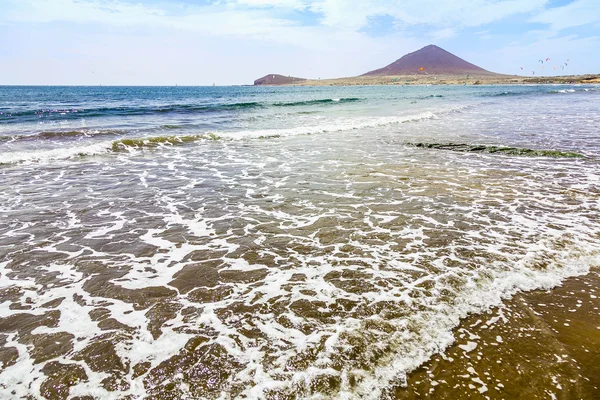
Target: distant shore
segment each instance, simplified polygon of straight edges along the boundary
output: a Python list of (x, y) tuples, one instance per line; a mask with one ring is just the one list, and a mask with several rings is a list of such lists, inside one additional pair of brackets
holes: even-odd
[(600, 74), (574, 75), (553, 77), (543, 76), (537, 77), (533, 76), (529, 77), (511, 75), (505, 75), (492, 74), (488, 75), (471, 75), (467, 76), (447, 75), (413, 75), (391, 76), (364, 76), (343, 78), (314, 80), (307, 79), (295, 83), (267, 86), (343, 86), (366, 85), (480, 85), (503, 84), (600, 84)]

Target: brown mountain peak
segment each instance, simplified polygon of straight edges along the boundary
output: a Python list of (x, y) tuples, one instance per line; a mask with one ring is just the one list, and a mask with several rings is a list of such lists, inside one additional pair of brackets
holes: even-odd
[(472, 74), (487, 75), (492, 73), (466, 61), (435, 45), (431, 44), (404, 56), (385, 67), (365, 73), (361, 76), (380, 76), (403, 75), (424, 74), (457, 75)]

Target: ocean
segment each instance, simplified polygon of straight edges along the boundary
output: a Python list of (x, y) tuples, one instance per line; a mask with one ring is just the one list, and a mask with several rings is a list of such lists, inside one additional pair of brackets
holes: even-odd
[(498, 307), (521, 291), (553, 288), (569, 277), (587, 274), (600, 260), (600, 88), (585, 85), (445, 86), (387, 86), (360, 87), (0, 87), (0, 397), (4, 399), (36, 398), (159, 399), (330, 399), (392, 399), (396, 388), (408, 385), (407, 374), (455, 342), (455, 329), (462, 319)]

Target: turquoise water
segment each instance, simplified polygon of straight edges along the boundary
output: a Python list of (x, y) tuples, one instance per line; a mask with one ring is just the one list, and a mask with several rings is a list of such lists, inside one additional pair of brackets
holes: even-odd
[[(459, 120), (471, 124), (478, 119), (478, 113), (494, 109), (500, 114), (478, 120), (479, 140), (489, 140), (485, 134), (499, 135), (489, 124), (502, 121), (504, 114), (513, 112), (512, 105), (516, 103), (536, 107), (540, 119), (530, 112), (526, 126), (515, 128), (532, 131), (524, 135), (546, 136), (539, 144), (547, 140), (556, 140), (560, 134), (543, 134), (552, 128), (564, 129), (560, 108), (571, 102), (593, 103), (599, 95), (594, 87), (576, 86), (389, 86), (367, 87), (0, 87), (0, 152), (5, 162), (18, 162), (32, 159), (65, 158), (75, 154), (95, 154), (107, 151), (107, 142), (121, 139), (214, 134), (232, 139), (240, 139), (265, 136), (283, 136), (362, 129), (395, 130), (397, 124), (411, 120), (451, 117), (453, 112), (470, 111)], [(511, 126), (497, 143), (502, 144), (519, 143), (523, 140)], [(59, 148), (64, 151), (58, 156), (50, 151)], [(585, 125), (590, 122), (584, 119), (572, 123)], [(472, 130), (465, 126), (460, 133), (467, 134)]]
[(582, 274), (600, 263), (600, 131), (600, 90), (593, 86), (433, 86), (331, 87), (0, 87), (0, 382), (0, 398), (53, 397), (53, 391), (104, 398), (348, 398), (383, 398), (405, 382), (406, 374), (453, 341), (452, 329), (469, 313), (483, 312), (519, 291), (553, 287), (567, 277)]

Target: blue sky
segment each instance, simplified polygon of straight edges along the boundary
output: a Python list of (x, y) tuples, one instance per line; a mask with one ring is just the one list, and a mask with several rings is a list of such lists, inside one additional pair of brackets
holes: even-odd
[[(429, 44), (435, 44), (490, 71), (510, 74), (545, 75), (600, 73), (600, 0), (229, 0), (0, 0), (0, 84), (206, 85), (211, 84), (251, 84), (253, 80), (271, 72), (310, 78), (327, 78), (357, 75), (387, 65), (403, 55)], [(538, 60), (551, 58), (542, 68)], [(559, 68), (568, 60), (565, 70)]]

